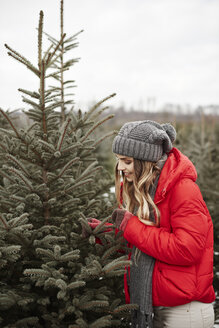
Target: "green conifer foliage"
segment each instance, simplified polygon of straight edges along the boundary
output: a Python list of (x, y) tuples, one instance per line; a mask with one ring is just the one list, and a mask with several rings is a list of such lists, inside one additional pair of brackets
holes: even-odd
[[(31, 125), (19, 130), (5, 112), (0, 110), (1, 115), (11, 128), (1, 129), (0, 155), (5, 161), (0, 173), (4, 182), (0, 189), (0, 323), (2, 328), (19, 327), (78, 328), (127, 327), (126, 315), (135, 305), (125, 305), (122, 290), (122, 277), (129, 262), (126, 255), (121, 234), (115, 234), (114, 226), (107, 226), (114, 205), (107, 193), (112, 182), (96, 160), (95, 149), (101, 140), (92, 139), (93, 131), (111, 117), (111, 115), (99, 119), (102, 104), (113, 95), (101, 101), (86, 113), (71, 110), (60, 125), (60, 112), (56, 110), (63, 106), (63, 99), (58, 100), (53, 90), (47, 86), (49, 78), (54, 78), (54, 64), (60, 56), (60, 51), (66, 35), (62, 34), (59, 42), (50, 46), (43, 54), (42, 46), (43, 26), (43, 14), (41, 10), (38, 31), (38, 64), (34, 65), (22, 55), (7, 45), (8, 54), (27, 67), (39, 80), (39, 91), (19, 90), (24, 94), (23, 101), (30, 107), (26, 113), (32, 120)], [(95, 216), (103, 222), (93, 230), (89, 227), (87, 218)]]
[[(2, 128), (5, 129), (11, 128), (10, 127), (10, 126), (9, 122), (4, 119), (4, 117), (0, 116), (0, 132)], [(0, 171), (2, 167), (5, 164), (4, 159), (1, 159), (0, 164)], [(12, 112), (11, 114), (8, 110), (6, 111), (2, 111), (5, 113), (9, 116), (10, 114), (10, 118), (13, 119), (12, 114), (11, 116)], [(3, 183), (3, 178), (0, 174), (0, 185), (4, 184)], [(2, 143), (0, 143), (0, 147), (4, 150), (5, 149), (5, 145)]]

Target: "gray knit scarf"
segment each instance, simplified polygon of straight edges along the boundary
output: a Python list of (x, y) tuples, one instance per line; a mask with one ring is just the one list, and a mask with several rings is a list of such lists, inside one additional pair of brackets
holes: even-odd
[[(146, 253), (140, 252), (140, 255), (137, 260), (137, 265), (135, 262), (135, 255), (136, 247), (133, 245), (131, 258), (132, 262), (130, 269), (130, 282), (128, 278), (130, 294), (130, 302), (133, 304), (138, 304), (139, 306), (138, 310), (133, 310), (131, 316), (131, 322), (133, 328), (153, 328), (153, 316), (152, 293), (152, 279), (153, 271), (155, 260), (153, 257), (147, 255)], [(155, 194), (159, 178), (159, 174), (156, 179), (149, 192), (152, 199), (154, 199)], [(157, 164), (160, 169), (162, 169), (168, 156), (165, 153)], [(152, 209), (150, 212), (150, 220), (154, 222), (155, 220), (154, 213)]]

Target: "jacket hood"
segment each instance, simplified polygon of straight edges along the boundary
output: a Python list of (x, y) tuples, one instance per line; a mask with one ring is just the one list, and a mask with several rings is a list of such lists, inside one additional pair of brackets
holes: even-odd
[(195, 168), (191, 161), (188, 158), (188, 157), (183, 154), (176, 148), (172, 148), (171, 152), (168, 155), (168, 157), (161, 172), (159, 179), (156, 193), (155, 198), (155, 203), (156, 203), (162, 200), (165, 196), (168, 191), (180, 180), (184, 178), (187, 178), (192, 180), (195, 182), (197, 178), (197, 173)]

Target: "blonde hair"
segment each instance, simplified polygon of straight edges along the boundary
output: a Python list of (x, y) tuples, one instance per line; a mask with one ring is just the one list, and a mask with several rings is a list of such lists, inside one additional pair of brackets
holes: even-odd
[[(121, 178), (120, 173), (118, 170), (118, 163), (116, 164), (115, 171), (115, 186), (116, 196), (119, 207), (123, 206), (122, 207), (132, 213), (134, 213), (136, 208), (138, 208), (136, 213), (138, 218), (143, 224), (148, 225), (155, 226), (159, 226), (160, 218), (160, 214), (159, 210), (155, 204), (149, 193), (150, 189), (155, 181), (156, 177), (160, 174), (161, 169), (157, 165), (157, 163), (150, 162), (134, 159), (134, 164), (133, 181), (129, 182), (126, 178), (122, 172), (123, 182), (123, 187), (121, 193)], [(137, 247), (134, 256), (134, 261), (136, 265), (141, 253)], [(150, 214), (151, 211), (153, 211), (155, 222), (150, 220), (151, 215)]]
[[(115, 183), (116, 195), (117, 201), (120, 207), (122, 207), (132, 213), (134, 213), (136, 208), (138, 208), (136, 215), (137, 215), (140, 221), (146, 225), (157, 226), (159, 225), (160, 218), (160, 214), (159, 210), (151, 197), (149, 192), (156, 178), (160, 173), (160, 169), (157, 165), (157, 163), (150, 162), (134, 159), (134, 164), (133, 181), (129, 182), (126, 178), (123, 173), (123, 185), (122, 196), (121, 193), (121, 178), (120, 173), (118, 170), (118, 164), (116, 165), (115, 172)], [(150, 216), (150, 211), (153, 211), (155, 219), (155, 222), (151, 221)], [(124, 203), (121, 205), (121, 197)]]

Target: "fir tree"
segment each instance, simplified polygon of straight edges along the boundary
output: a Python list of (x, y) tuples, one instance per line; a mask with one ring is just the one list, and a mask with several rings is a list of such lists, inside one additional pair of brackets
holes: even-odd
[[(65, 107), (66, 103), (62, 93), (65, 83), (60, 77), (65, 67), (56, 65), (65, 47), (65, 34), (61, 32), (61, 39), (54, 43), (43, 53), (42, 47), (43, 25), (43, 14), (41, 10), (38, 29), (38, 64), (34, 65), (22, 55), (7, 45), (8, 54), (27, 67), (39, 79), (39, 91), (19, 90), (24, 94), (23, 101), (30, 106), (26, 113), (31, 119), (31, 125), (19, 130), (5, 112), (0, 110), (1, 116), (10, 124), (10, 129), (1, 129), (0, 153), (5, 162), (0, 172), (4, 182), (1, 187), (0, 206), (0, 278), (1, 282), (0, 299), (0, 317), (1, 327), (31, 327), (76, 328), (127, 327), (126, 314), (135, 305), (125, 305), (122, 290), (122, 277), (129, 262), (126, 255), (120, 251), (125, 249), (120, 233), (116, 235), (114, 226), (106, 227), (114, 205), (106, 194), (110, 185), (109, 179), (98, 164), (94, 150), (101, 140), (92, 139), (92, 134), (102, 123), (111, 118), (111, 115), (98, 119), (102, 111), (101, 106), (110, 96), (99, 102), (86, 113), (73, 110), (66, 115)], [(93, 230), (89, 227), (87, 218), (95, 216), (103, 222)], [(47, 87), (49, 78), (61, 80), (62, 85), (57, 89)], [(60, 106), (62, 115), (62, 124), (60, 124)], [(84, 233), (90, 237), (85, 238)]]

